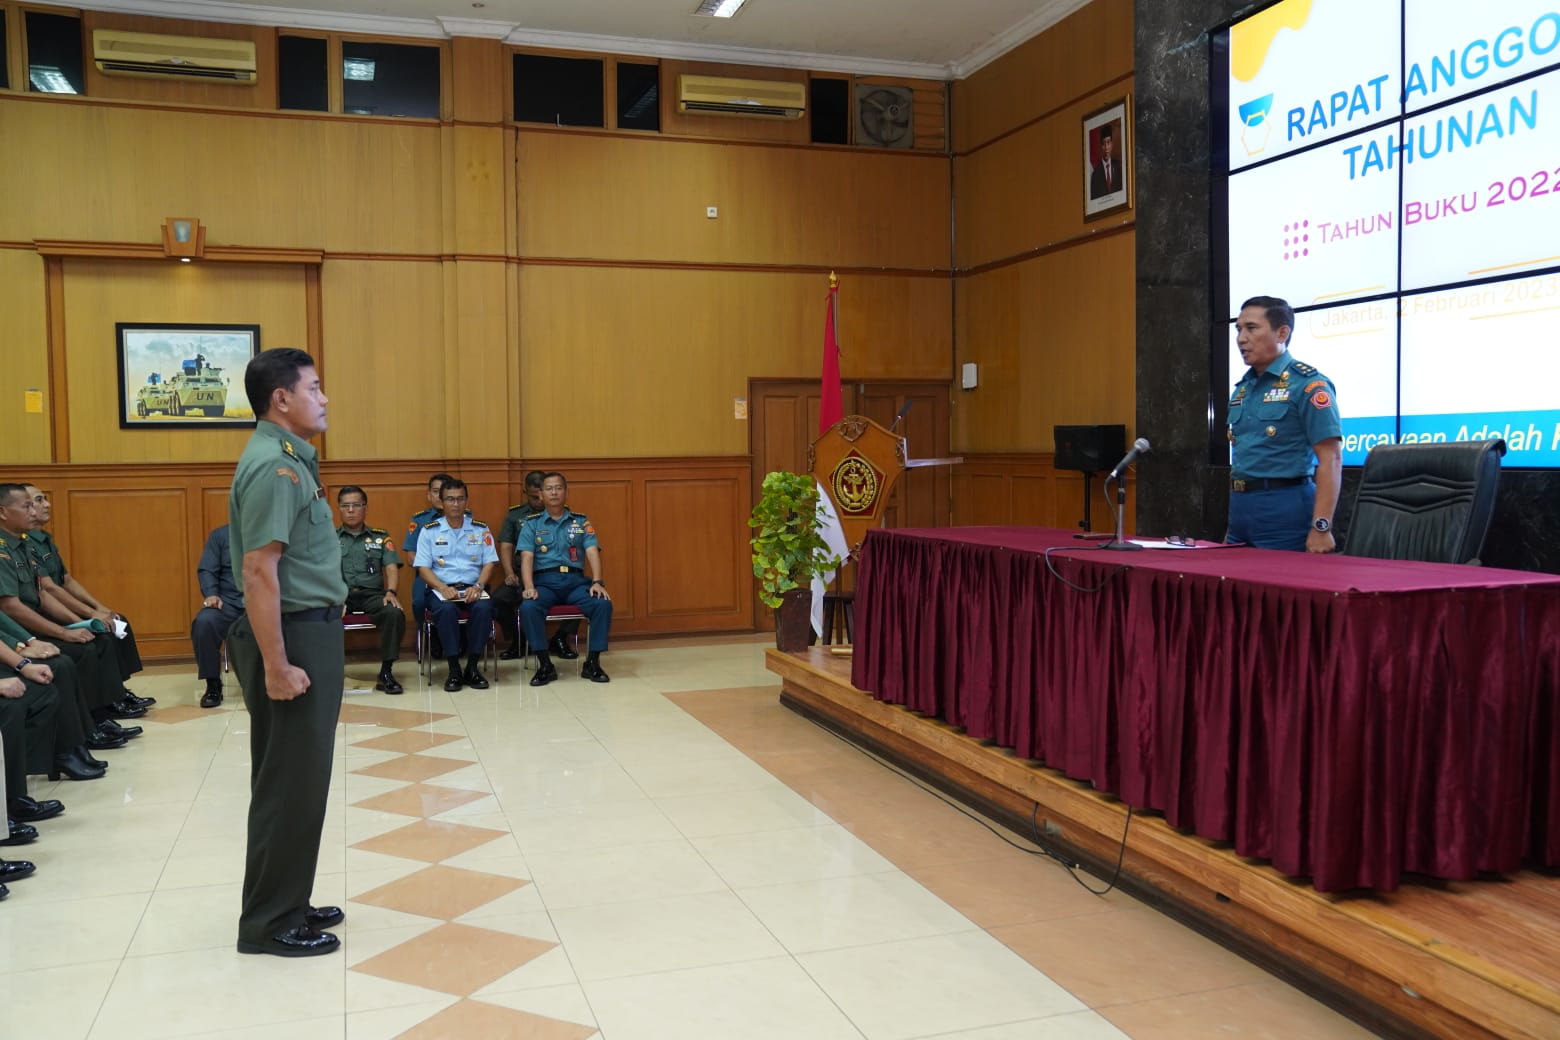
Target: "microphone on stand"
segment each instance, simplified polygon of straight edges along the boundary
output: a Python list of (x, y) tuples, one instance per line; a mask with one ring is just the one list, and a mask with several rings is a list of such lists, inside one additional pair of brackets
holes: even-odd
[(1107, 477), (1106, 482), (1116, 481), (1117, 487), (1116, 532), (1112, 540), (1102, 545), (1103, 549), (1131, 551), (1141, 550), (1145, 547), (1124, 539), (1124, 523), (1126, 499), (1125, 482), (1121, 478), (1127, 468), (1141, 456), (1151, 453), (1152, 449), (1149, 440), (1140, 437), (1136, 439), (1128, 452)]
[(889, 428), (889, 432), (893, 432), (898, 426), (912, 406), (913, 402), (913, 398), (907, 398), (904, 404), (896, 416), (893, 422)]
[(1152, 450), (1150, 442), (1145, 438), (1139, 437), (1134, 442), (1132, 447), (1107, 477), (1107, 481), (1117, 481), (1123, 472), (1142, 455), (1150, 454)]

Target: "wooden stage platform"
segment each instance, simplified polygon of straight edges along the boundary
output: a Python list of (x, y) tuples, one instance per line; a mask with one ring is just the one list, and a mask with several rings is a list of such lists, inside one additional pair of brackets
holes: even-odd
[[(1449, 882), (1413, 877), (1394, 893), (1324, 894), (1215, 842), (1177, 831), (1156, 814), (1133, 814), (1127, 832), (1122, 887), (1332, 1005), (1385, 1037), (1560, 1039), (1560, 877), (1532, 871), (1471, 882)], [(1085, 865), (1093, 874), (1108, 878), (1115, 869), (1128, 808), (1115, 798), (933, 719), (876, 700), (850, 684), (850, 659), (816, 646), (803, 655), (767, 651), (767, 667), (782, 678), (782, 704), (819, 721), (938, 785), (1017, 832)]]

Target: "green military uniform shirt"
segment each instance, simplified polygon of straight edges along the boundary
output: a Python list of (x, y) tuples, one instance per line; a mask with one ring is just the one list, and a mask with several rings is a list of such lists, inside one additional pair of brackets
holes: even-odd
[(41, 602), (38, 582), (40, 573), (37, 559), (24, 540), (0, 531), (0, 598), (17, 596), (23, 604), (35, 611), (40, 611)]
[(41, 529), (29, 532), (23, 539), (33, 555), (41, 574), (50, 578), (57, 585), (63, 588), (67, 577), (67, 571), (50, 532)]
[(511, 506), (502, 525), (498, 542), (518, 546), (520, 530), (524, 522), (540, 514), (541, 510), (533, 509), (528, 502)]
[(341, 555), (342, 576), (349, 589), (367, 589), (382, 590), (384, 586), (384, 567), (388, 565), (398, 566), (400, 561), (395, 540), (386, 530), (366, 526), (355, 535), (344, 526), (337, 530)]
[(332, 518), (318, 475), (316, 450), (306, 441), (268, 421), (260, 420), (237, 465), (229, 505), (230, 542), (237, 586), (244, 592), (242, 559), (247, 552), (279, 541), (284, 547), (277, 569), (282, 613), (344, 604), (347, 590), (342, 574), (340, 551)]

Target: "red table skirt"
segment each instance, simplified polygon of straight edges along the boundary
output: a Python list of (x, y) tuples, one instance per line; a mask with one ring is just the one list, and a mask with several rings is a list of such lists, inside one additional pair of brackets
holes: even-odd
[(1230, 548), (1122, 553), (1087, 548), (1066, 532), (1027, 528), (870, 531), (859, 562), (853, 683), (882, 699), (949, 722), (1165, 817), (1174, 826), (1217, 840), (1327, 891), (1396, 888), (1404, 870), (1455, 879), (1517, 869), (1524, 859), (1560, 864), (1560, 578), (1543, 574)]

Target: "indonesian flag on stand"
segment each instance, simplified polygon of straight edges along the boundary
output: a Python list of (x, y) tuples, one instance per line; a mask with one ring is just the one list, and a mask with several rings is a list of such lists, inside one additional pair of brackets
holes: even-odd
[[(825, 433), (843, 417), (843, 410), (839, 362), (839, 349), (836, 333), (836, 312), (838, 288), (833, 274), (827, 299), (822, 362), (819, 437)], [(819, 500), (825, 523), (820, 533), (833, 554), (843, 559), (848, 555), (848, 546), (831, 497), (826, 487), (818, 483)], [(823, 636), (823, 602), (828, 583), (833, 580), (836, 572), (832, 570), (812, 579), (811, 625), (816, 633)]]

